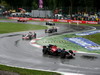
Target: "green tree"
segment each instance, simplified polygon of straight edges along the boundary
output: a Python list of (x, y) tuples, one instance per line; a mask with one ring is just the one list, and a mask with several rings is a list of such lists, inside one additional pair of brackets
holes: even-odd
[(10, 7), (8, 3), (5, 1), (1, 1), (0, 4), (1, 6)]
[(32, 2), (32, 8), (34, 9), (38, 9), (39, 5), (38, 7), (38, 2), (39, 1), (35, 0)]
[[(69, 10), (70, 13), (74, 11), (76, 11), (76, 9), (73, 9), (77, 7), (78, 8), (84, 7), (82, 9), (85, 7), (86, 12), (88, 9), (89, 11), (91, 6), (92, 8), (95, 7), (98, 9), (100, 9), (99, 4), (99, 0), (43, 0), (44, 4), (43, 2), (43, 5), (45, 9), (49, 8), (47, 9), (52, 9), (52, 10), (57, 8), (61, 8), (64, 9), (68, 7), (70, 7), (70, 12)], [(19, 7), (33, 7), (35, 9), (39, 8), (38, 7), (38, 2), (39, 4), (38, 0), (0, 0), (1, 1), (6, 1), (6, 3), (10, 5), (10, 6), (14, 8)]]

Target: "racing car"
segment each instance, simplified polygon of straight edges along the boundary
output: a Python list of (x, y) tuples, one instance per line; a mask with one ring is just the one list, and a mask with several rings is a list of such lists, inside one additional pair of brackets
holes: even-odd
[(22, 35), (22, 40), (31, 40), (36, 38), (36, 34), (32, 35), (34, 34), (26, 34)]
[(52, 33), (57, 32), (57, 28), (55, 27), (51, 27), (53, 28), (45, 29), (45, 33)]
[(19, 22), (27, 22), (27, 20), (26, 19), (22, 19), (20, 18), (16, 21)]
[(50, 22), (46, 22), (46, 25), (54, 26), (55, 24), (56, 23)]
[(76, 55), (75, 54), (72, 50), (67, 50), (59, 48), (55, 45), (50, 45), (52, 44), (45, 46), (44, 45), (42, 51), (44, 55), (48, 54), (47, 55), (60, 56), (62, 58), (72, 58)]

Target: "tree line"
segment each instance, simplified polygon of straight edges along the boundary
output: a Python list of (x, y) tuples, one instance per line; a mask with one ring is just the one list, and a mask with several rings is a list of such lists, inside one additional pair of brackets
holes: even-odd
[[(91, 7), (92, 8), (94, 9), (95, 7), (95, 10), (99, 11), (100, 7), (99, 6), (99, 0), (43, 0), (43, 5), (44, 9), (51, 9), (52, 10), (58, 8), (65, 9), (69, 8), (67, 9), (72, 9), (76, 7), (76, 8), (81, 7), (86, 10)], [(27, 7), (31, 9), (38, 9), (39, 8), (38, 3), (39, 5), (39, 0), (0, 0), (0, 4), (3, 4), (1, 3), (6, 2), (4, 4), (8, 7), (18, 8), (19, 7), (23, 7), (21, 8), (26, 7)]]

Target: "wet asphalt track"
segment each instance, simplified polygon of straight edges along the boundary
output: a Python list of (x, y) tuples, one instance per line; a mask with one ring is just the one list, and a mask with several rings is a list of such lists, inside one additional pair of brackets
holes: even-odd
[[(10, 33), (6, 34), (0, 34), (0, 64), (4, 64), (13, 66), (29, 68), (36, 69), (40, 69), (44, 70), (55, 71), (68, 72), (81, 74), (92, 75), (100, 75), (100, 55), (91, 54), (87, 55), (89, 54), (82, 54), (76, 53), (76, 55), (74, 59), (60, 59), (59, 57), (49, 56), (50, 55), (44, 56), (42, 54), (42, 50), (39, 48), (34, 47), (29, 44), (30, 41), (23, 41), (21, 38), (21, 34), (29, 32), (27, 31), (25, 32)], [(70, 28), (73, 28), (68, 25), (67, 27), (63, 24), (55, 24), (61, 29), (59, 29), (57, 34), (58, 34), (65, 32), (69, 32), (67, 33), (74, 31), (72, 32), (78, 31)], [(46, 34), (45, 36), (44, 30), (38, 30), (40, 31), (36, 31), (37, 35), (37, 37), (50, 36), (53, 34), (50, 35)], [(42, 25), (46, 23), (42, 22), (37, 22), (39, 23), (35, 22), (27, 22), (33, 24), (33, 23), (36, 24), (40, 24)], [(89, 29), (88, 27), (87, 29)], [(79, 31), (81, 31), (80, 29)]]

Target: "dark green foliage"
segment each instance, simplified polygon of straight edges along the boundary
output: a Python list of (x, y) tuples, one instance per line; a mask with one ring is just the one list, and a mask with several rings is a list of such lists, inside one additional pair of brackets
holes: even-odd
[[(44, 8), (49, 9), (62, 8), (71, 7), (69, 6), (78, 7), (87, 7), (87, 8), (91, 7), (95, 7), (96, 9), (100, 9), (99, 5), (98, 1), (99, 3), (99, 0), (43, 0), (44, 3), (43, 4)], [(8, 4), (11, 4), (9, 5), (15, 8), (16, 7), (30, 7), (37, 8), (38, 10), (38, 6), (39, 0), (19, 0), (21, 1), (17, 0), (5, 0)], [(2, 0), (2, 1), (3, 1), (3, 0)]]

